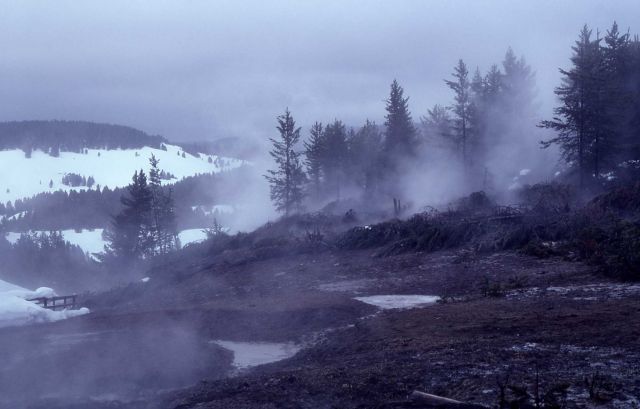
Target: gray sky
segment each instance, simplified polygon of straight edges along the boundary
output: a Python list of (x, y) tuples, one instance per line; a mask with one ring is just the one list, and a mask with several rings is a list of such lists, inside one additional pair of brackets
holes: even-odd
[(355, 126), (368, 118), (382, 122), (390, 80), (397, 78), (409, 96), (411, 109), (416, 119), (435, 103), (448, 103), (451, 96), (443, 82), (460, 56), (474, 69), (477, 65), (483, 70), (501, 59), (510, 44), (518, 55), (524, 55), (537, 73), (541, 113), (548, 113), (553, 103), (553, 88), (558, 80), (557, 67), (567, 66), (571, 46), (584, 22), (605, 32), (615, 18), (623, 30), (640, 31), (640, 0), (541, 0), (343, 1), (158, 1), (19, 1), (0, 1), (0, 93), (3, 101), (0, 120), (47, 119), (75, 119), (128, 125), (178, 141), (228, 136), (269, 136), (274, 132), (275, 118), (288, 105), (300, 125), (337, 118)]

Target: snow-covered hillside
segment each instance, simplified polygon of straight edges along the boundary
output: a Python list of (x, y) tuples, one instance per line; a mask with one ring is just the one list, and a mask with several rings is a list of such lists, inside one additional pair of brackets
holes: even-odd
[[(71, 230), (62, 230), (61, 233), (64, 239), (72, 244), (80, 247), (84, 252), (89, 254), (100, 253), (104, 251), (104, 247), (106, 243), (102, 237), (103, 229), (84, 229), (79, 231)], [(203, 229), (196, 228), (183, 230), (179, 232), (179, 237), (182, 247), (189, 244), (203, 241), (208, 237)], [(18, 232), (7, 232), (5, 238), (11, 243), (16, 243), (22, 233)], [(41, 231), (32, 231), (37, 234), (42, 233)]]
[[(92, 229), (94, 230), (85, 229), (80, 231), (70, 230), (62, 230), (61, 233), (64, 239), (70, 243), (78, 246), (86, 253), (93, 254), (102, 252), (104, 249), (105, 242), (102, 237), (103, 229)], [(12, 244), (16, 243), (22, 233), (20, 232), (8, 232), (5, 237)], [(33, 231), (37, 234), (42, 233), (41, 231)]]
[(27, 158), (22, 150), (12, 150), (0, 151), (0, 202), (14, 201), (18, 199), (30, 197), (41, 192), (61, 190), (83, 190), (87, 187), (71, 187), (63, 184), (62, 180), (65, 175), (76, 174), (86, 178), (93, 177), (95, 185), (106, 186), (110, 188), (123, 187), (129, 184), (134, 171), (141, 169), (149, 170), (149, 159), (152, 154), (160, 161), (159, 168), (177, 178), (163, 182), (172, 183), (185, 177), (199, 174), (219, 172), (241, 166), (244, 162), (237, 159), (219, 157), (215, 155), (200, 154), (199, 157), (186, 153), (178, 146), (166, 144), (166, 150), (147, 147), (136, 149), (115, 150), (89, 149), (84, 153), (60, 152), (58, 158), (38, 150), (33, 151), (31, 158)]

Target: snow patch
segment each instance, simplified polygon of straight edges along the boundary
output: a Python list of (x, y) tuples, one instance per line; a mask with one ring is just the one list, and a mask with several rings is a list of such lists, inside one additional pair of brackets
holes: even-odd
[(72, 244), (80, 247), (85, 252), (91, 254), (103, 252), (105, 243), (102, 236), (103, 234), (103, 229), (95, 229), (91, 230), (82, 230), (78, 231), (72, 230), (65, 230), (61, 232), (64, 239)]
[(441, 298), (437, 296), (425, 295), (377, 295), (375, 296), (355, 297), (356, 300), (375, 306), (381, 309), (406, 309), (417, 308), (435, 303)]
[(211, 342), (220, 346), (225, 349), (232, 351), (234, 355), (233, 364), (237, 369), (242, 369), (278, 361), (291, 357), (297, 353), (300, 349), (298, 345), (291, 343), (269, 343), (247, 342), (240, 342), (216, 340)]
[(21, 211), (9, 217), (3, 217), (4, 220), (9, 221), (14, 221), (19, 219), (25, 216), (29, 212), (25, 211)]
[(199, 205), (201, 206), (193, 206), (191, 207), (193, 211), (201, 210), (206, 216), (214, 215), (213, 216), (217, 215), (226, 214), (231, 214), (235, 213), (235, 207), (230, 205), (222, 204), (217, 205), (209, 206)]
[(207, 239), (207, 235), (204, 229), (189, 229), (181, 231), (178, 235), (180, 243), (183, 247), (189, 244), (201, 242)]
[(23, 325), (56, 321), (89, 313), (88, 308), (82, 308), (78, 310), (70, 310), (54, 311), (43, 308), (28, 300), (34, 298), (55, 296), (55, 292), (51, 289), (47, 287), (41, 287), (34, 291), (29, 290), (12, 284), (5, 281), (0, 280), (0, 327)]

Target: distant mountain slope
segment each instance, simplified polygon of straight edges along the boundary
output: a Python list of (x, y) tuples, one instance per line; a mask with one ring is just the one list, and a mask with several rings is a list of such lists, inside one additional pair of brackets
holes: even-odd
[(28, 198), (42, 192), (95, 189), (98, 185), (111, 188), (128, 186), (134, 172), (140, 169), (149, 170), (149, 159), (152, 154), (159, 159), (159, 168), (165, 172), (165, 183), (172, 183), (189, 176), (214, 173), (239, 167), (245, 162), (237, 159), (225, 158), (214, 155), (192, 155), (185, 153), (181, 147), (163, 143), (160, 149), (147, 146), (135, 149), (84, 149), (82, 153), (61, 151), (56, 157), (35, 149), (29, 158), (20, 149), (0, 150), (0, 202), (14, 201), (18, 199)]
[(223, 137), (205, 141), (184, 142), (179, 144), (188, 152), (215, 153), (215, 154), (239, 158), (251, 160), (250, 159), (265, 151), (265, 146), (260, 144), (257, 140), (251, 138), (229, 137)]
[(49, 153), (57, 154), (58, 151), (81, 152), (86, 148), (101, 149), (132, 149), (146, 146), (158, 148), (167, 140), (160, 136), (149, 135), (142, 131), (127, 126), (77, 121), (51, 121), (33, 120), (26, 121), (0, 122), (0, 150), (21, 149), (28, 154), (34, 150), (40, 150)]

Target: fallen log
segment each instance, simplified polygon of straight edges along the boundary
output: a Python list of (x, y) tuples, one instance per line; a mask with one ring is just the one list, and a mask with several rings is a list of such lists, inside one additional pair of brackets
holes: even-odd
[(483, 405), (464, 402), (423, 392), (415, 390), (411, 395), (411, 398), (414, 402), (419, 403), (428, 407), (437, 408), (473, 409), (487, 409), (487, 407)]

